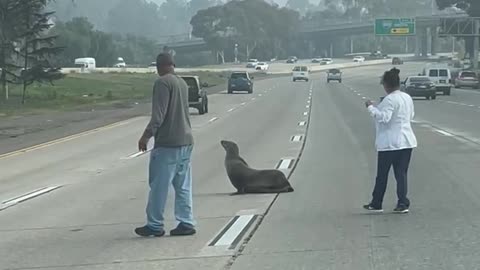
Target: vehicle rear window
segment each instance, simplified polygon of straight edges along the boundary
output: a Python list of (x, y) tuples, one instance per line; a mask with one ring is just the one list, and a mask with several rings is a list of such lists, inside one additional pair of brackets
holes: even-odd
[(335, 73), (333, 74), (337, 73), (340, 73), (340, 70), (336, 69), (331, 69), (330, 68), (329, 73)]
[(448, 71), (444, 69), (440, 69), (442, 70), (439, 70), (439, 76), (444, 77), (448, 77)]
[(197, 87), (197, 83), (195, 78), (189, 77), (182, 77), (183, 79), (187, 84), (189, 88), (189, 89), (194, 90), (198, 90)]
[(475, 77), (473, 78), (477, 77), (475, 73), (473, 72), (462, 72), (461, 75), (461, 77)]
[(416, 82), (414, 83), (423, 82), (428, 82), (431, 80), (428, 78), (424, 78), (416, 77), (414, 78), (410, 78), (410, 82)]
[(231, 79), (234, 79), (243, 78), (247, 79), (247, 74), (245, 73), (232, 73), (231, 75)]
[(296, 67), (292, 70), (295, 71), (307, 72), (308, 70), (308, 68), (304, 66), (302, 67)]
[(438, 70), (430, 70), (429, 73), (429, 77), (438, 77)]

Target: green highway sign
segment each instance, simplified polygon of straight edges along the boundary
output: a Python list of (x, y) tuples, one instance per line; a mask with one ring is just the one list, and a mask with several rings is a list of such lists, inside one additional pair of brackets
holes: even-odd
[(415, 35), (415, 19), (411, 18), (384, 18), (380, 19), (375, 19), (375, 35), (390, 36), (398, 36)]

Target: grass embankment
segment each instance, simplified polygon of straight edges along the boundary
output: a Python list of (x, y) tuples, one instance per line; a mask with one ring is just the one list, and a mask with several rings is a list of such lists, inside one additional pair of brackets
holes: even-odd
[[(0, 101), (0, 116), (20, 114), (39, 113), (46, 111), (76, 110), (86, 106), (113, 106), (130, 102), (139, 102), (148, 101), (151, 97), (153, 84), (158, 75), (154, 74), (126, 73), (105, 73), (75, 74), (68, 74), (64, 79), (54, 82), (54, 85), (44, 84), (35, 84), (30, 86), (27, 91), (27, 95), (26, 104), (21, 105), (22, 87), (18, 85), (10, 85), (10, 98), (7, 103)], [(209, 86), (213, 86), (225, 83), (226, 78), (226, 74), (222, 73), (206, 72), (196, 72), (192, 75), (200, 76), (202, 82), (206, 82)]]

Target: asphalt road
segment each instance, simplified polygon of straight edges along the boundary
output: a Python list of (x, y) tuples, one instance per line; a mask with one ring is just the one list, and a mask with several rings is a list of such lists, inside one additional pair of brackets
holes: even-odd
[[(196, 144), (193, 158), (195, 215), (199, 223), (197, 236), (181, 238), (140, 239), (133, 234), (133, 228), (144, 224), (144, 209), (147, 189), (146, 174), (148, 155), (136, 155), (136, 142), (148, 119), (142, 117), (0, 158), (0, 261), (0, 270), (15, 269), (289, 269), (479, 269), (480, 218), (475, 214), (480, 205), (480, 184), (478, 180), (480, 157), (480, 126), (476, 120), (480, 115), (480, 93), (468, 90), (453, 90), (450, 97), (439, 96), (435, 101), (415, 100), (417, 115), (414, 127), (420, 146), (414, 153), (410, 175), (411, 214), (395, 215), (389, 213), (395, 202), (394, 181), (390, 185), (384, 206), (388, 212), (381, 215), (367, 215), (360, 207), (369, 200), (375, 171), (375, 158), (373, 125), (363, 105), (365, 98), (377, 99), (383, 95), (378, 78), (389, 66), (373, 66), (345, 70), (343, 84), (326, 82), (324, 74), (314, 74), (310, 83), (292, 82), (290, 78), (273, 78), (256, 82), (254, 95), (217, 93), (210, 96), (210, 114), (199, 116), (192, 110)], [(257, 168), (273, 168), (279, 165), (287, 175), (295, 168), (290, 180), (295, 189), (294, 194), (229, 196), (234, 190), (228, 181), (223, 166), (224, 152), (219, 143), (222, 138), (238, 142), (243, 157)], [(422, 64), (410, 63), (402, 66), (402, 74), (417, 74)], [(170, 197), (167, 213), (167, 230), (175, 226)], [(38, 194), (27, 194), (38, 189)]]

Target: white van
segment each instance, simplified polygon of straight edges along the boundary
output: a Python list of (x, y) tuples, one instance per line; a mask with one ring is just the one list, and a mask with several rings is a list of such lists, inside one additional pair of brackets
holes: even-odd
[(425, 67), (423, 71), (422, 75), (427, 76), (429, 77), (431, 81), (435, 84), (436, 90), (438, 92), (443, 92), (444, 95), (450, 95), (451, 93), (452, 83), (452, 79), (450, 70), (448, 66), (440, 65), (430, 65), (426, 67)]
[(75, 62), (75, 66), (81, 69), (81, 72), (88, 72), (92, 71), (96, 69), (96, 62), (95, 58), (76, 58), (74, 64)]
[(307, 82), (309, 81), (309, 68), (306, 66), (298, 66), (294, 67), (292, 75), (293, 77), (293, 82), (295, 82), (298, 80), (303, 80)]

